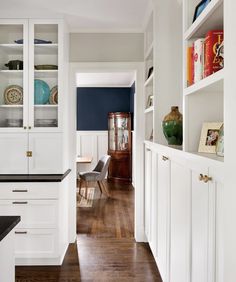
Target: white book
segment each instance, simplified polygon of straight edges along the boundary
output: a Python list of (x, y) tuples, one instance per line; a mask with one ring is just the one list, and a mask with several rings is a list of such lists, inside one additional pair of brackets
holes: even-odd
[(202, 38), (198, 39), (194, 42), (194, 84), (202, 79), (203, 79), (204, 69), (204, 39)]

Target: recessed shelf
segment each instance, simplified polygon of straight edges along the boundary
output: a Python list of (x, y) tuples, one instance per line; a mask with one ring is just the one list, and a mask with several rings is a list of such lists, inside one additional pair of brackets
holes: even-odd
[(184, 96), (194, 94), (200, 91), (209, 92), (223, 92), (223, 87), (224, 73), (224, 69), (221, 70), (213, 74), (190, 86), (184, 89)]
[(0, 49), (5, 52), (5, 53), (14, 55), (17, 54), (23, 54), (23, 44), (18, 44), (15, 43), (11, 44), (0, 44)]
[(153, 42), (147, 50), (145, 56), (145, 60), (149, 60), (153, 59)]
[(223, 29), (223, 17), (224, 13), (223, 8), (223, 0), (212, 0), (203, 11), (200, 15), (184, 34), (184, 39), (186, 40), (190, 40), (191, 38), (195, 38), (204, 37), (207, 32), (208, 31), (212, 29)]
[(58, 44), (56, 43), (52, 43), (54, 44), (36, 44), (34, 45), (35, 55), (39, 55), (43, 54), (44, 55), (48, 55), (52, 54), (57, 55), (58, 53)]
[(56, 78), (58, 75), (58, 70), (35, 70), (34, 73), (35, 78), (42, 78), (49, 77), (53, 78), (54, 77)]
[(155, 74), (152, 73), (149, 78), (145, 81), (144, 85), (145, 87), (153, 84), (153, 75)]
[(147, 110), (146, 108), (144, 112), (145, 114), (148, 113), (153, 112), (154, 111), (154, 107), (152, 106), (150, 107), (148, 107)]

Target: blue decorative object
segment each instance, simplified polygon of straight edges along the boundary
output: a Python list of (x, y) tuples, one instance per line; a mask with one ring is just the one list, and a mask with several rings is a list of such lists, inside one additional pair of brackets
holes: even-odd
[(203, 0), (196, 6), (194, 14), (193, 21), (194, 22), (203, 11), (210, 2), (212, 0)]
[(38, 105), (43, 104), (47, 104), (49, 102), (50, 90), (50, 89), (48, 85), (45, 81), (37, 79), (35, 79), (34, 82), (34, 104)]

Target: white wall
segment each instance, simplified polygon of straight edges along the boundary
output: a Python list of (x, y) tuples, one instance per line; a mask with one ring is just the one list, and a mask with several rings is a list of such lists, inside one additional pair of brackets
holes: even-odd
[(117, 34), (109, 33), (70, 33), (70, 62), (139, 62), (144, 60), (144, 43), (143, 33), (115, 33)]

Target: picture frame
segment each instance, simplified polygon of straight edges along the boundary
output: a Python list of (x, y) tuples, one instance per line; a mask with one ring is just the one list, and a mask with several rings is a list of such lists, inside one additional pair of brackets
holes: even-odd
[(149, 68), (148, 71), (147, 79), (152, 75), (153, 71), (153, 66)]
[(223, 124), (223, 122), (211, 122), (207, 123), (203, 123), (202, 127), (200, 140), (199, 145), (198, 152), (203, 153), (216, 153), (216, 147), (219, 136), (219, 132), (221, 127)]
[(148, 108), (153, 106), (153, 95), (149, 95), (147, 100), (146, 109), (148, 109)]
[(193, 23), (203, 11), (206, 7), (211, 1), (212, 0), (202, 0), (196, 7), (194, 12)]
[(216, 147), (216, 154), (221, 157), (224, 157), (224, 125), (222, 125), (219, 132), (219, 136)]

